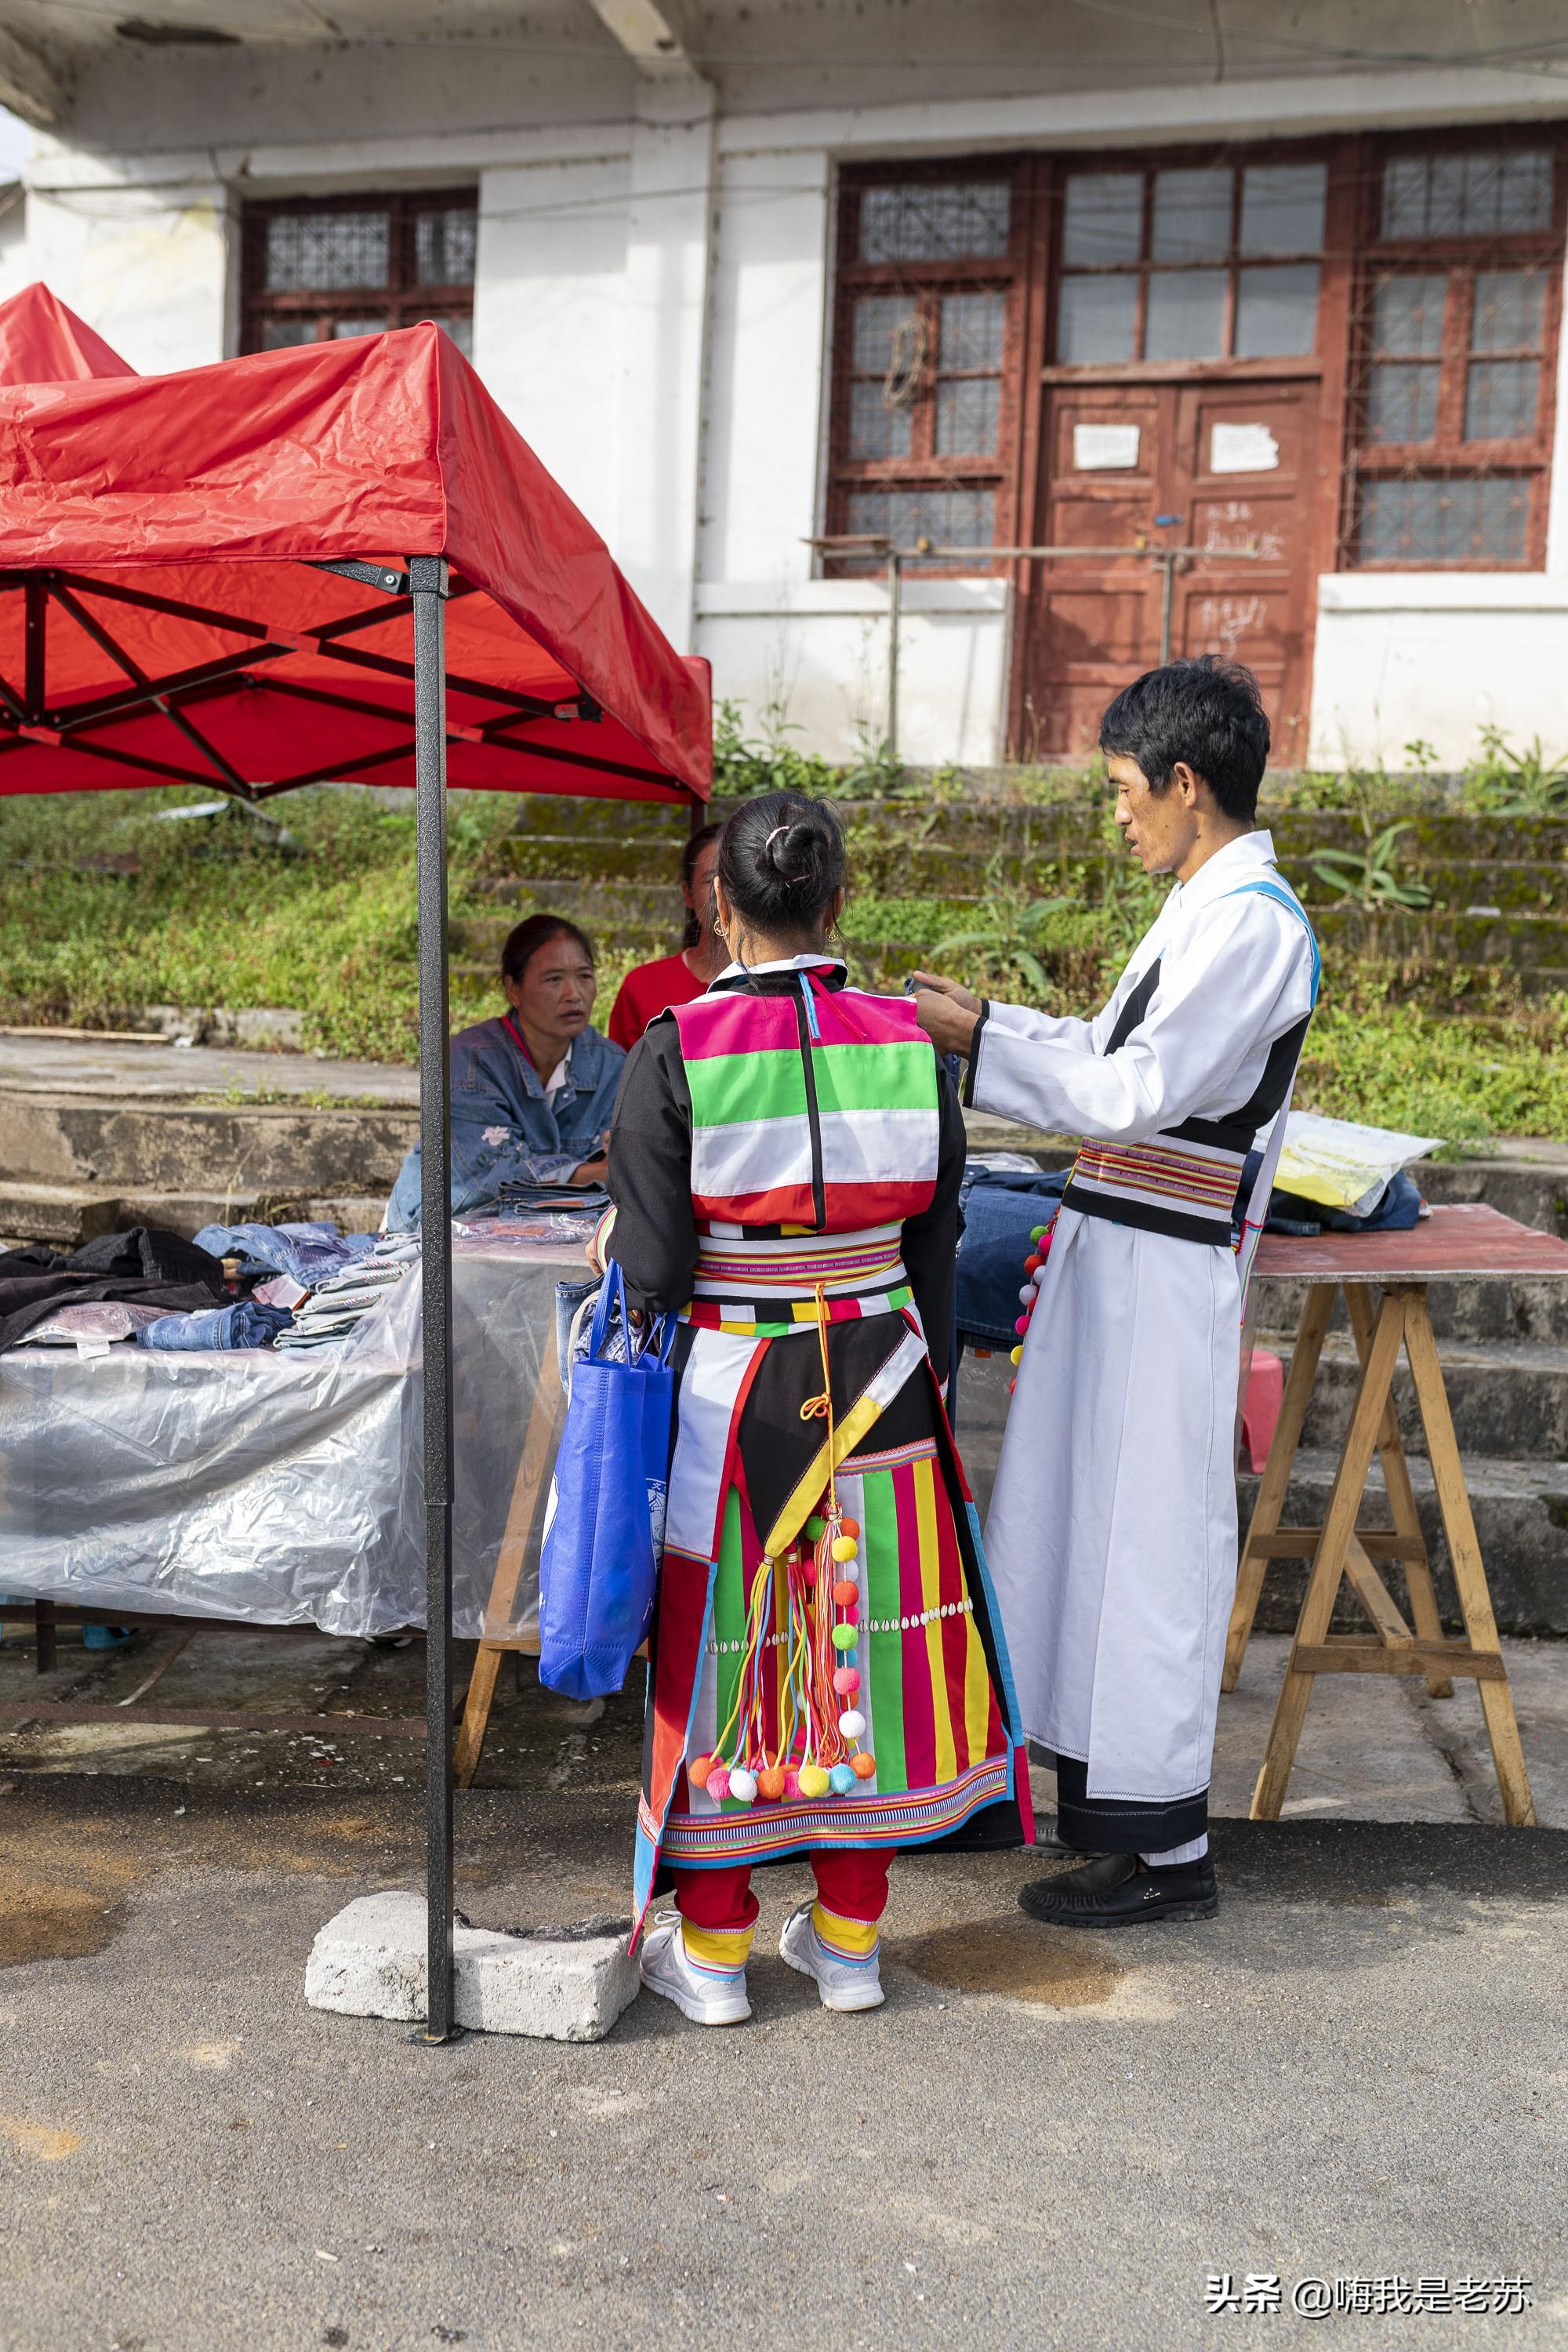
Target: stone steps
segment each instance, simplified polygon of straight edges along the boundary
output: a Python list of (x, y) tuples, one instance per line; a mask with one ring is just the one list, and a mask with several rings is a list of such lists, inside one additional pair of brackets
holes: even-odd
[[(1505, 1631), (1568, 1633), (1568, 1460), (1526, 1461), (1472, 1454), (1465, 1461), (1467, 1485), (1498, 1622)], [(1429, 1463), (1412, 1454), (1409, 1466), (1423, 1529), (1436, 1576), (1439, 1603), (1446, 1622), (1458, 1625), (1458, 1616)], [(1287, 1525), (1321, 1525), (1326, 1510), (1337, 1456), (1330, 1450), (1311, 1449), (1299, 1454), (1284, 1516)], [(1289, 1631), (1294, 1628), (1307, 1580), (1304, 1562), (1271, 1562), (1257, 1622), (1266, 1631)], [(1365, 1526), (1390, 1524), (1380, 1468), (1374, 1463), (1360, 1517)], [(1246, 1528), (1256, 1499), (1258, 1478), (1248, 1472), (1238, 1482), (1241, 1527)], [(1348, 1629), (1367, 1630), (1354, 1602), (1343, 1601), (1337, 1622)], [(1404, 1601), (1396, 1568), (1387, 1579), (1398, 1600)]]
[(336, 1223), (343, 1232), (374, 1230), (379, 1224), (387, 1193), (321, 1195), (310, 1191), (207, 1192), (117, 1189), (111, 1186), (56, 1186), (0, 1181), (0, 1246), (42, 1242), (61, 1249), (74, 1249), (103, 1234), (120, 1232), (139, 1225), (155, 1226), (191, 1237), (210, 1223), (266, 1223), (321, 1219)]
[[(1449, 1342), (1442, 1351), (1445, 1381), (1463, 1454), (1552, 1462), (1568, 1459), (1568, 1348), (1547, 1341)], [(1303, 1439), (1308, 1449), (1338, 1448), (1348, 1427), (1359, 1379), (1359, 1361), (1349, 1332), (1331, 1333), (1321, 1355)], [(1403, 1365), (1394, 1384), (1403, 1436), (1408, 1453), (1426, 1455), (1426, 1445), (1407, 1370)], [(1294, 1333), (1264, 1330), (1258, 1333), (1258, 1345), (1274, 1350), (1289, 1364), (1293, 1349)]]
[[(878, 801), (842, 799), (837, 805), (858, 846), (868, 849), (883, 839), (903, 844), (923, 823), (950, 848), (982, 856), (997, 847), (1078, 857), (1105, 847), (1112, 802), (1103, 784), (1087, 784), (1079, 798), (1050, 802), (1030, 797), (1026, 784), (1001, 797), (921, 782), (911, 771), (910, 789), (899, 798)], [(1373, 834), (1390, 823), (1409, 820), (1402, 844), (1415, 861), (1522, 861), (1562, 867), (1568, 859), (1568, 819), (1436, 809), (1373, 814)], [(688, 829), (682, 814), (653, 805), (540, 796), (521, 801), (514, 838), (550, 837), (615, 843), (637, 836), (679, 849)], [(1258, 814), (1286, 857), (1331, 847), (1354, 850), (1365, 845), (1366, 835), (1355, 810), (1325, 811), (1272, 805), (1266, 798)], [(737, 803), (721, 796), (710, 804), (710, 816), (721, 821)]]

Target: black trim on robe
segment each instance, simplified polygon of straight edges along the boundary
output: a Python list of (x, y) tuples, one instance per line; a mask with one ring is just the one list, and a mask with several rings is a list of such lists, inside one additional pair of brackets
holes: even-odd
[(1147, 971), (1135, 984), (1119, 1013), (1114, 1025), (1102, 1054), (1108, 1055), (1119, 1050), (1142, 1022), (1158, 986), (1163, 961), (1157, 956)]
[(1087, 1790), (1087, 1766), (1082, 1760), (1058, 1754), (1054, 1758), (1058, 1786), (1058, 1827), (1062, 1840), (1086, 1853), (1136, 1853), (1165, 1852), (1205, 1836), (1208, 1829), (1208, 1789), (1173, 1801), (1129, 1801), (1090, 1797)]
[(992, 1012), (991, 1001), (983, 999), (967, 1053), (967, 1063), (961, 1100), (963, 1108), (973, 1108), (983, 1035)]

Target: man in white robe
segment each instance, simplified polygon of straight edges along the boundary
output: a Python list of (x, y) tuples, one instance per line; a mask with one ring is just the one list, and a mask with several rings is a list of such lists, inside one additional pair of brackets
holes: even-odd
[[(1174, 886), (1105, 1008), (1091, 1023), (983, 1002), (950, 982), (917, 974), (921, 1017), (940, 1049), (968, 1056), (967, 1104), (1043, 1129), (1083, 1137), (1047, 1253), (1022, 1296), (1031, 1307), (985, 1539), (1028, 1737), (1057, 1759), (1059, 1844), (1100, 1858), (1022, 1890), (1025, 1910), (1051, 1923), (1101, 1927), (1162, 1916), (1213, 1916), (1218, 1901), (1207, 1839), (1207, 1797), (1224, 1646), (1238, 1559), (1234, 1443), (1245, 1276), (1317, 987), (1318, 955), (1309, 923), (1254, 818), (1269, 733), (1251, 674), (1205, 657), (1148, 672), (1112, 702), (1100, 730), (1126, 845), (1150, 873), (1173, 875)], [(1238, 1201), (1245, 1156), (1257, 1139), (1268, 1148), (1255, 1196)]]

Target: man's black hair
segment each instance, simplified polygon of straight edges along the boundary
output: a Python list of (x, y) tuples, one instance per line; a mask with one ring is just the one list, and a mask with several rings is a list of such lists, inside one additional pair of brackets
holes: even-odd
[(1184, 762), (1209, 785), (1222, 811), (1229, 817), (1252, 820), (1269, 751), (1270, 730), (1255, 676), (1245, 667), (1207, 655), (1174, 661), (1142, 675), (1114, 698), (1102, 718), (1099, 739), (1101, 752), (1132, 758), (1156, 793), (1168, 787), (1176, 763)]

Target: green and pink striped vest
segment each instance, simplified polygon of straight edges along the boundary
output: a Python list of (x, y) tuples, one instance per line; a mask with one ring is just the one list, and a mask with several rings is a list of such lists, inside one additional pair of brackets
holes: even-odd
[(830, 991), (809, 971), (801, 971), (799, 993), (763, 994), (724, 990), (674, 1009), (692, 1108), (691, 1197), (698, 1219), (741, 1225), (779, 1224), (837, 1234), (897, 1223), (928, 1207), (935, 1192), (939, 1137), (937, 1061), (910, 1002), (847, 989)]

